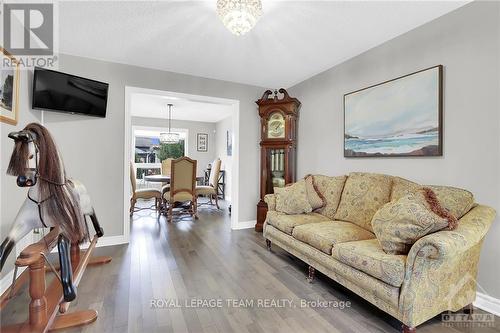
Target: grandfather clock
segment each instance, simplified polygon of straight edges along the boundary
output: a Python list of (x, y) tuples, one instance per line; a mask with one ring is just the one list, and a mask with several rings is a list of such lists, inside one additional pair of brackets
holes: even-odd
[(267, 211), (267, 205), (263, 200), (265, 195), (273, 192), (274, 187), (283, 187), (287, 184), (295, 182), (296, 174), (296, 153), (298, 112), (301, 104), (298, 99), (290, 97), (285, 89), (283, 88), (273, 92), (269, 90), (265, 91), (262, 97), (256, 102), (259, 107), (259, 115), (261, 118), (261, 139), (260, 143), (261, 151), (260, 178), (260, 200), (257, 206), (257, 222), (254, 229), (260, 233), (263, 229), (263, 224), (265, 220)]

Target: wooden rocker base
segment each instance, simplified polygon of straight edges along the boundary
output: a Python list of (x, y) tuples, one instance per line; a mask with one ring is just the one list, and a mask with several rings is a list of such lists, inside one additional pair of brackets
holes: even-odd
[(89, 266), (92, 265), (97, 265), (106, 264), (112, 261), (112, 257), (110, 256), (98, 256), (90, 258), (90, 259), (87, 265)]
[(52, 326), (48, 331), (53, 331), (65, 329), (82, 326), (95, 322), (97, 320), (98, 314), (96, 310), (81, 310), (83, 311), (78, 311), (71, 313), (57, 315), (55, 319)]
[[(97, 265), (106, 264), (112, 261), (112, 257), (110, 256), (97, 256), (89, 259), (87, 266)], [(45, 267), (45, 271), (47, 272), (51, 272), (51, 268), (49, 267)], [(54, 265), (54, 269), (58, 270), (60, 269), (59, 265)], [(16, 285), (17, 287), (17, 282)]]
[[(23, 284), (28, 280), (24, 275), (29, 274), (29, 292), (31, 299), (28, 318), (25, 322), (1, 327), (0, 332), (17, 332), (42, 333), (87, 325), (96, 321), (98, 314), (94, 309), (83, 310), (67, 313), (70, 303), (63, 300), (62, 287), (58, 279), (53, 279), (50, 284), (46, 287), (46, 275), (53, 267), (47, 267), (44, 258), (55, 245), (60, 231), (55, 228), (39, 242), (32, 244), (22, 251), (16, 262), (16, 266), (20, 267), (27, 266), (27, 268), (16, 282), (13, 292), (18, 292)], [(85, 270), (88, 265), (108, 264), (113, 259), (108, 256), (91, 257), (99, 236), (95, 234), (86, 251), (80, 251), (79, 244), (71, 243), (70, 253), (73, 272), (73, 284), (78, 286)], [(1, 295), (2, 307), (8, 300), (8, 294)], [(58, 266), (53, 269), (59, 270)]]

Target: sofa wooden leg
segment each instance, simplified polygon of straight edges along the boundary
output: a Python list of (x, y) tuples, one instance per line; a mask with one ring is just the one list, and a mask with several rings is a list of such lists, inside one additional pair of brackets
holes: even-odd
[(267, 250), (271, 251), (271, 240), (267, 239), (266, 240), (266, 244)]
[(402, 327), (402, 333), (416, 333), (416, 328), (414, 327), (410, 327), (406, 325), (403, 324)]
[(462, 312), (465, 314), (473, 314), (474, 312), (474, 308), (472, 303), (470, 304), (469, 304), (462, 309)]
[(311, 283), (314, 281), (315, 275), (315, 268), (311, 266), (309, 266), (308, 269), (308, 276), (307, 280), (310, 284)]

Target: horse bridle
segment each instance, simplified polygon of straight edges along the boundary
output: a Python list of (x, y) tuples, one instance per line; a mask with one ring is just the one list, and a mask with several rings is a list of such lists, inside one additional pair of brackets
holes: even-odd
[(34, 134), (26, 130), (21, 130), (23, 131), (9, 133), (8, 137), (14, 140), (16, 143), (20, 141), (27, 144), (33, 143), (35, 147), (35, 157), (34, 155), (35, 163), (35, 169), (28, 169), (27, 167), (27, 172), (23, 175), (18, 175), (16, 182), (19, 187), (30, 187), (35, 186), (39, 177), (38, 164), (38, 158), (39, 150), (37, 142), (36, 142)]

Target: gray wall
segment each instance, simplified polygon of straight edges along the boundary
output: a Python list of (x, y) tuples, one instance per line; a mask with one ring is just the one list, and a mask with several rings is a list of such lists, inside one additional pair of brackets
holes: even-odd
[[(171, 126), (174, 129), (188, 129), (188, 134), (187, 141), (188, 145), (187, 150), (187, 156), (193, 159), (197, 160), (197, 176), (203, 176), (207, 165), (213, 161), (216, 156), (215, 131), (216, 123), (179, 120), (172, 119)], [(168, 128), (168, 120), (166, 119), (149, 118), (141, 117), (132, 117), (132, 126), (147, 126)], [(208, 134), (208, 152), (201, 152), (197, 151), (197, 133), (203, 133)]]
[[(489, 205), (500, 211), (499, 196), (499, 155), (500, 151), (499, 138), (499, 78), (500, 4), (495, 2), (469, 4), (447, 15), (385, 43), (305, 81), (289, 89), (291, 95), (300, 99), (302, 106), (299, 123), (298, 176), (310, 173), (336, 175), (359, 170), (385, 173), (402, 176), (424, 184), (437, 184), (452, 185), (472, 190), (478, 202)], [(438, 64), (444, 65), (444, 156), (433, 158), (367, 158), (351, 159), (343, 157), (343, 94)], [(497, 266), (500, 255), (500, 225), (496, 220), (486, 238), (482, 252), (479, 275), (479, 283), (487, 293), (495, 297), (500, 298), (500, 271)]]
[(229, 130), (234, 137), (234, 132), (232, 126), (232, 117), (228, 117), (223, 119), (216, 123), (215, 144), (216, 153), (216, 157), (219, 157), (221, 160), (221, 166), (224, 171), (225, 169), (225, 199), (229, 201), (231, 197), (231, 193), (232, 185), (231, 187), (232, 177), (232, 160), (233, 156), (227, 156), (227, 131)]
[[(26, 198), (27, 190), (17, 187), (15, 177), (7, 176), (6, 172), (13, 146), (13, 141), (7, 138), (8, 132), (20, 130), (30, 122), (40, 122), (40, 112), (30, 110), (32, 73), (28, 71), (20, 71), (19, 102), (19, 112), (18, 125), (16, 126), (0, 123), (0, 234), (1, 242), (6, 237), (12, 223), (22, 203)], [(0, 277), (3, 277), (8, 271), (12, 269), (15, 258), (15, 251), (14, 249), (5, 265)]]
[[(240, 194), (241, 205), (238, 216), (239, 221), (255, 220), (255, 207), (258, 197), (258, 185), (254, 180), (258, 178), (259, 158), (258, 142), (259, 134), (259, 120), (255, 103), (265, 89), (258, 87), (167, 72), (67, 55), (60, 55), (58, 70), (110, 83), (106, 118), (98, 118), (49, 112), (45, 112), (44, 123), (54, 136), (63, 156), (68, 175), (83, 182), (88, 190), (107, 236), (114, 236), (123, 234), (123, 202), (124, 130), (125, 86), (129, 86), (240, 100), (240, 120), (243, 125), (240, 132), (242, 153), (239, 173), (245, 176), (240, 178), (239, 187), (246, 189)], [(0, 230), (4, 236), (25, 197), (25, 191), (16, 187), (14, 179), (5, 175), (12, 144), (6, 137), (9, 131), (21, 128), (28, 122), (40, 120), (40, 112), (30, 110), (32, 74), (24, 71), (21, 78), (20, 121), (17, 127), (1, 124), (1, 173), (2, 187)], [(10, 261), (6, 267), (5, 272), (12, 266)]]

